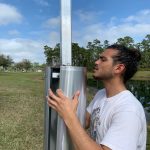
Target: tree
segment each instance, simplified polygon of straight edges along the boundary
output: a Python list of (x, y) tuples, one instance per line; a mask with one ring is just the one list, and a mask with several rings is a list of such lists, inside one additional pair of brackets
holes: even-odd
[(96, 40), (93, 40), (93, 42), (88, 42), (87, 49), (88, 53), (87, 58), (88, 62), (87, 60), (88, 64), (86, 65), (88, 66), (88, 70), (91, 71), (93, 70), (93, 66), (96, 59), (97, 60), (99, 56), (99, 55), (103, 50), (101, 43), (98, 39), (94, 39)]
[[(44, 53), (46, 57), (46, 61), (48, 65), (54, 66), (58, 64), (60, 64), (60, 43), (59, 43), (53, 48), (46, 46), (44, 46)], [(84, 59), (86, 59), (85, 54), (85, 49), (80, 47), (78, 44), (79, 43), (72, 43), (72, 64), (75, 66), (80, 66), (84, 65), (86, 60)]]
[(26, 70), (24, 71), (28, 71), (32, 66), (30, 60), (26, 59), (24, 59), (22, 60), (23, 68)]
[(46, 46), (44, 46), (44, 52), (46, 59), (47, 64), (50, 64), (48, 65), (52, 64), (52, 54), (53, 56), (52, 51), (53, 50), (50, 46), (49, 48), (46, 44)]
[(84, 57), (83, 54), (83, 50), (82, 52), (80, 45), (79, 47), (78, 43), (72, 43), (72, 65), (75, 66), (82, 66)]
[[(88, 42), (87, 49), (78, 45), (78, 43), (72, 43), (72, 64), (75, 66), (87, 66), (87, 67), (90, 72), (93, 68), (94, 61), (98, 58), (100, 52), (103, 51), (101, 43), (98, 39), (96, 39), (92, 41), (94, 42)], [(44, 46), (44, 53), (46, 57), (46, 61), (48, 65), (50, 65), (54, 66), (54, 64), (60, 64), (60, 45), (59, 43), (53, 48), (46, 46), (48, 45)]]
[(46, 62), (48, 65), (52, 65), (51, 66), (56, 64), (57, 65), (60, 61), (60, 44), (58, 44), (60, 43), (56, 44), (55, 48), (48, 47), (47, 45), (45, 46), (44, 47), (44, 53), (46, 58)]
[(115, 43), (123, 45), (127, 47), (134, 47), (134, 41), (131, 37), (127, 36), (123, 37), (125, 38), (121, 38), (117, 39), (117, 42)]
[(17, 70), (28, 71), (32, 66), (31, 62), (27, 59), (23, 59), (22, 61), (15, 64), (15, 67)]
[(13, 65), (13, 61), (11, 57), (10, 56), (2, 55), (4, 54), (0, 55), (0, 66), (1, 66), (5, 69), (6, 69), (10, 66), (11, 66), (12, 63)]
[(23, 67), (23, 63), (22, 62), (18, 62), (17, 64), (16, 62), (14, 68), (16, 68), (16, 70), (22, 70), (22, 72), (24, 68)]
[(140, 45), (140, 46), (142, 53), (141, 67), (144, 68), (150, 68), (150, 34), (146, 35), (145, 39), (143, 39), (143, 40)]
[(106, 49), (109, 45), (109, 41), (108, 40), (104, 40), (103, 49)]

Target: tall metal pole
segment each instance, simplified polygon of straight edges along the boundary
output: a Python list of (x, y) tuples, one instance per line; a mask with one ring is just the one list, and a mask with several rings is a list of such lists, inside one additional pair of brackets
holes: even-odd
[(71, 35), (72, 37), (71, 28), (71, 0), (61, 0), (61, 58), (60, 56), (61, 60), (61, 64), (63, 65), (67, 65), (71, 66), (72, 64), (72, 52), (71, 48), (72, 46), (71, 44), (72, 40)]
[[(65, 95), (71, 99), (75, 92), (75, 91), (80, 90), (79, 104), (78, 106), (77, 115), (83, 127), (85, 123), (86, 94), (85, 82), (86, 78), (86, 69), (83, 67), (79, 67), (71, 66), (72, 64), (72, 52), (71, 27), (71, 0), (61, 0), (61, 62), (62, 66), (60, 68), (60, 81), (59, 86), (63, 91)], [(57, 126), (57, 135), (56, 150), (72, 150), (74, 149), (73, 144), (67, 130), (67, 128), (62, 118), (58, 115)]]
[[(57, 88), (61, 88), (66, 96), (70, 98), (70, 101), (75, 93), (78, 89), (80, 91), (79, 102), (77, 110), (77, 115), (80, 122), (84, 128), (85, 122), (86, 100), (86, 68), (82, 67), (72, 66), (72, 53), (71, 26), (71, 0), (60, 0), (61, 2), (61, 52), (60, 50), (61, 57), (60, 55), (61, 61), (61, 66), (57, 68), (56, 66), (48, 66), (46, 70), (45, 83), (45, 94), (47, 97), (48, 93), (48, 89), (51, 88), (55, 92)], [(67, 128), (63, 120), (57, 113), (57, 112), (48, 106), (47, 102), (45, 100), (45, 127), (44, 150), (72, 150), (74, 149), (73, 144), (67, 130)]]

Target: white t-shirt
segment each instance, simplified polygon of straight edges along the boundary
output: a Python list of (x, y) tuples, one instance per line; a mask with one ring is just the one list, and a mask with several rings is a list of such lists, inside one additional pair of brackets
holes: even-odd
[(103, 90), (98, 91), (94, 98), (87, 108), (87, 110), (91, 115), (91, 122), (90, 127), (91, 137), (99, 144), (105, 145), (106, 146), (113, 150), (146, 150), (146, 141), (147, 133), (146, 120), (144, 110), (141, 104), (130, 91), (127, 90), (123, 91), (116, 95), (108, 98), (106, 97), (106, 93), (105, 89), (101, 89)]

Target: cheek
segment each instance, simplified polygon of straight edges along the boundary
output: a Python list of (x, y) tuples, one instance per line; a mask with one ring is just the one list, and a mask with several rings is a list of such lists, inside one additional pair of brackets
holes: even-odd
[(107, 72), (112, 72), (112, 67), (108, 66), (110, 65), (106, 65), (102, 67), (101, 66), (102, 71)]

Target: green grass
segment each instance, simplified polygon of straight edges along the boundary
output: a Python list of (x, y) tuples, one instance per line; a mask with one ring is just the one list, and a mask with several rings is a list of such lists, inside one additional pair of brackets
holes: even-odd
[(44, 94), (43, 88), (44, 90), (43, 79), (42, 74), (38, 73), (1, 73), (0, 71), (0, 150), (42, 150), (43, 148), (43, 119), (44, 97), (43, 92)]
[(150, 80), (150, 71), (139, 71), (134, 75), (133, 79), (138, 80)]
[[(4, 73), (0, 72), (0, 150), (42, 150), (43, 148), (44, 113), (44, 82), (43, 78), (44, 78), (42, 73)], [(96, 92), (94, 88), (88, 87), (87, 96), (90, 101)], [(147, 150), (150, 150), (150, 125), (148, 129)], [(140, 72), (138, 76), (145, 75), (145, 76), (149, 75), (149, 72)], [(92, 78), (92, 74), (88, 74), (88, 78)]]

